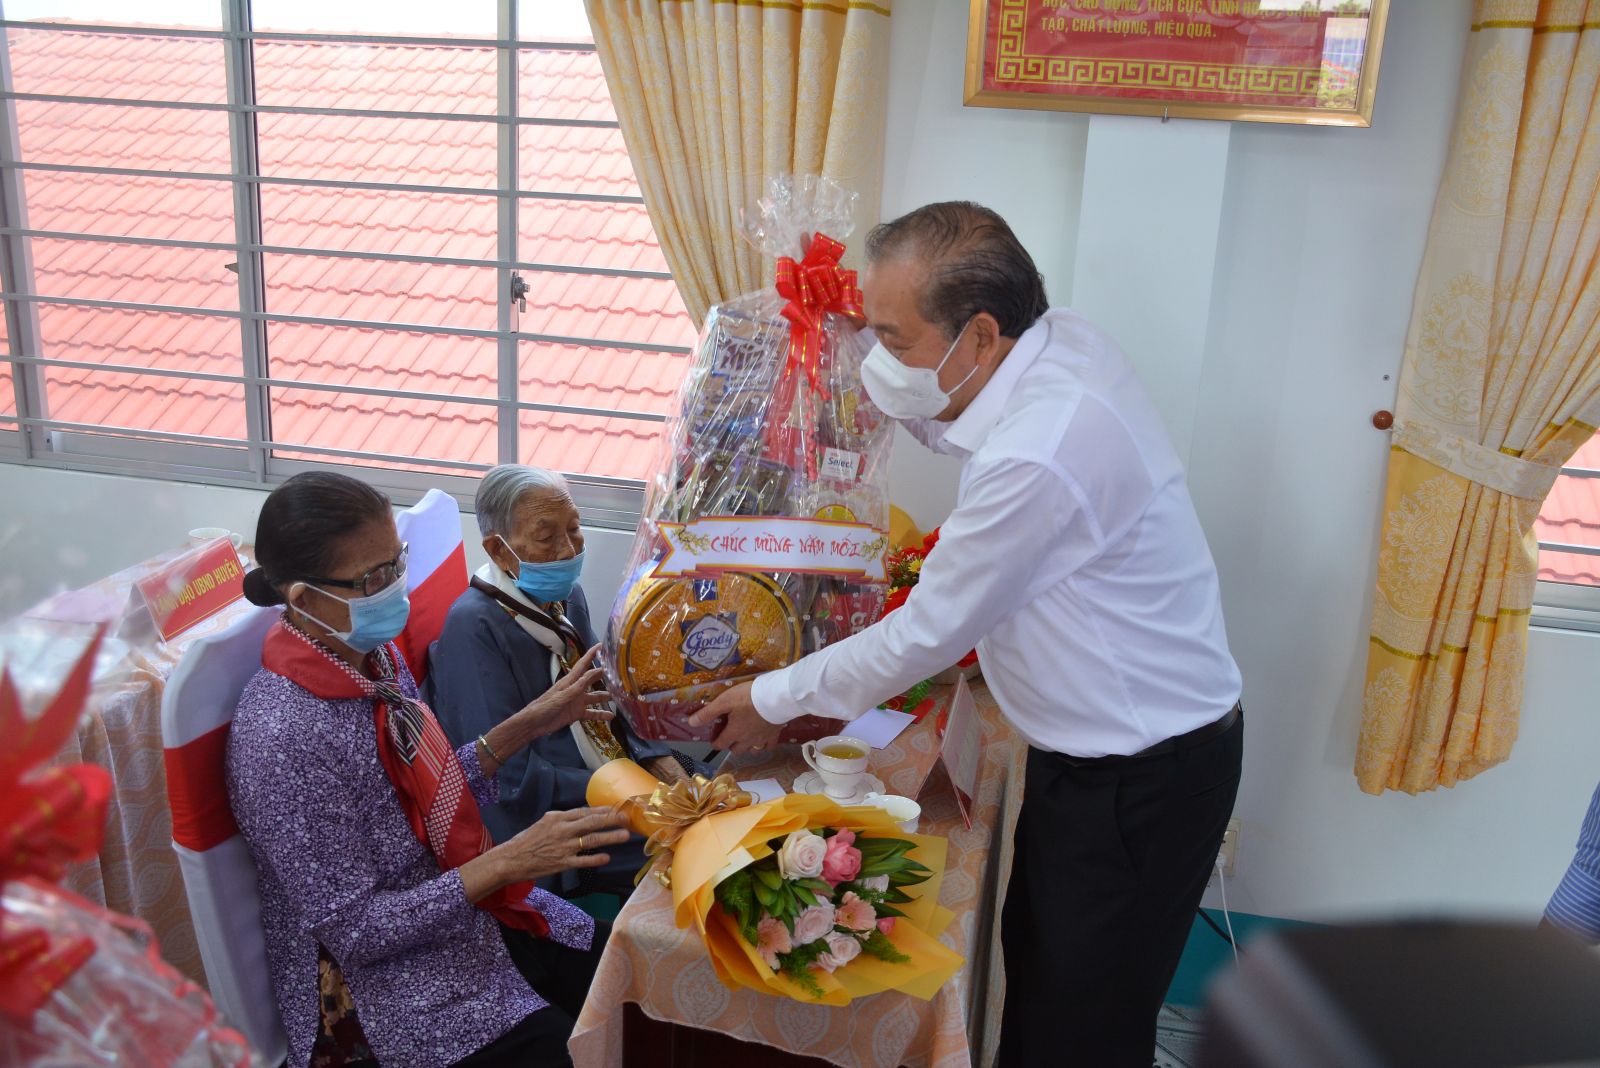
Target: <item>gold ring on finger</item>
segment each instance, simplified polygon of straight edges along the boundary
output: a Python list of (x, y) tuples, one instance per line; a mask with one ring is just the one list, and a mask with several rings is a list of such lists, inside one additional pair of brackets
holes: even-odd
[(584, 843), (584, 835), (580, 834), (577, 839), (578, 852), (583, 852), (585, 848)]

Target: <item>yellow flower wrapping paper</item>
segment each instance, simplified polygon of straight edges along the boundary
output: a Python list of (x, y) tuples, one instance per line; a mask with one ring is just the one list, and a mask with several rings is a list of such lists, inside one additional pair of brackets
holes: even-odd
[[(938, 904), (949, 845), (944, 838), (903, 832), (886, 812), (874, 807), (842, 807), (824, 796), (789, 794), (778, 800), (714, 813), (701, 819), (680, 836), (673, 851), (669, 871), (676, 926), (699, 930), (719, 979), (730, 988), (743, 987), (804, 1002), (841, 1006), (858, 997), (894, 990), (928, 1001), (965, 961), (937, 939), (953, 919), (953, 913)], [(768, 843), (796, 830), (846, 827), (861, 836), (896, 838), (916, 843), (908, 855), (934, 873), (924, 882), (905, 889), (913, 901), (897, 906), (903, 914), (886, 937), (909, 961), (894, 964), (864, 955), (832, 973), (815, 969), (810, 974), (824, 992), (820, 998), (785, 976), (770, 969), (716, 902), (715, 887), (722, 878), (773, 853)], [(633, 831), (648, 836), (654, 828), (643, 802), (657, 787), (656, 779), (630, 760), (614, 760), (593, 774), (586, 795), (590, 806), (626, 805)]]

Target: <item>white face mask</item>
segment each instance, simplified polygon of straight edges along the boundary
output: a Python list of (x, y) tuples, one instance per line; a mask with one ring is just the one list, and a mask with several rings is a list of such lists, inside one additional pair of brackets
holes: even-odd
[(936, 367), (931, 369), (908, 367), (887, 350), (880, 342), (874, 345), (862, 364), (861, 371), (864, 386), (874, 405), (894, 419), (934, 418), (950, 404), (952, 393), (961, 389), (977, 371), (977, 366), (948, 393), (940, 387), (938, 375), (964, 334), (969, 321), (962, 328)]

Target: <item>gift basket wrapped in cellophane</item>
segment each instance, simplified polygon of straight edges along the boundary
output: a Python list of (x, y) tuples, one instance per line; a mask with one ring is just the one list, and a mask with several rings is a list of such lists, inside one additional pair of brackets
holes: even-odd
[(262, 1064), (241, 1035), (223, 1023), (206, 993), (162, 960), (148, 925), (86, 901), (56, 885), (67, 864), (95, 857), (102, 841), (111, 784), (106, 771), (91, 765), (45, 767), (71, 735), (86, 700), (99, 640), (97, 636), (38, 715), (27, 715), (9, 670), (0, 669), (0, 735), (7, 740), (0, 758), (0, 1064), (22, 1068), (35, 1065), (136, 1065), (147, 1068), (247, 1068)]
[[(888, 510), (885, 484), (891, 427), (861, 386), (860, 365), (871, 345), (862, 335), (863, 316), (856, 272), (840, 266), (855, 196), (827, 179), (786, 177), (770, 181), (766, 194), (744, 218), (745, 236), (777, 261), (774, 287), (723, 302), (710, 310), (660, 445), (623, 586), (610, 614), (602, 660), (612, 690), (639, 736), (661, 739), (705, 739), (711, 732), (688, 727), (687, 717), (725, 689), (858, 632), (879, 617), (885, 592)], [(838, 727), (833, 721), (808, 716), (785, 726), (784, 741), (825, 737)]]

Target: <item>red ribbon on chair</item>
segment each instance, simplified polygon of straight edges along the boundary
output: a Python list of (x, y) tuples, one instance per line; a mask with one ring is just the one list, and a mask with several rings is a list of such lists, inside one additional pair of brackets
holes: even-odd
[(775, 286), (777, 293), (788, 301), (781, 313), (791, 324), (790, 349), (784, 377), (800, 372), (805, 374), (813, 391), (827, 400), (830, 392), (821, 380), (821, 363), (824, 316), (829, 313), (844, 315), (859, 324), (864, 320), (861, 292), (858, 285), (856, 271), (839, 267), (845, 245), (817, 232), (812, 238), (802, 260), (798, 262), (789, 257), (780, 257), (777, 263)]
[[(55, 882), (68, 864), (96, 856), (101, 845), (111, 785), (105, 769), (88, 765), (51, 768), (35, 773), (34, 769), (54, 756), (72, 733), (87, 698), (101, 635), (97, 633), (43, 713), (30, 721), (8, 673), (0, 673), (0, 737), (7, 741), (0, 753), (0, 883), (28, 878)], [(95, 952), (90, 938), (55, 940), (12, 916), (0, 916), (0, 1012), (25, 1020)]]

